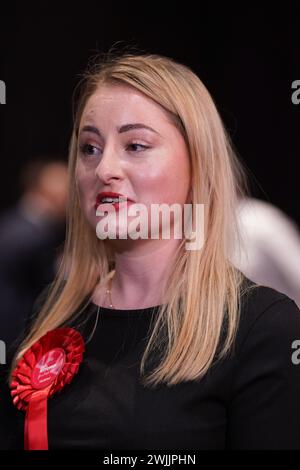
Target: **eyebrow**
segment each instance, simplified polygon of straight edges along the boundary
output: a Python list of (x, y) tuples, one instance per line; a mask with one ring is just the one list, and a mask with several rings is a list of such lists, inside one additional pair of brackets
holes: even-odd
[[(156, 134), (160, 135), (157, 131), (152, 128), (151, 127), (141, 123), (134, 123), (130, 124), (126, 124), (121, 126), (122, 127), (117, 128), (119, 134), (120, 133), (124, 133), (133, 130), (140, 129), (144, 129), (149, 130)], [(101, 137), (102, 135), (98, 128), (94, 126), (89, 125), (85, 125), (80, 131), (81, 132), (91, 132)]]

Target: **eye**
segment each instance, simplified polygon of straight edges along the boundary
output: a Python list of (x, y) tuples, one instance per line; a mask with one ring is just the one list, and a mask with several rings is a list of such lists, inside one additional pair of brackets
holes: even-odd
[(80, 144), (80, 149), (81, 153), (85, 156), (92, 157), (96, 157), (100, 155), (101, 153), (101, 149), (91, 144), (82, 144), (81, 146)]
[(140, 152), (149, 148), (151, 147), (145, 145), (134, 142), (133, 142), (129, 144), (128, 144), (126, 148), (128, 150), (134, 152)]

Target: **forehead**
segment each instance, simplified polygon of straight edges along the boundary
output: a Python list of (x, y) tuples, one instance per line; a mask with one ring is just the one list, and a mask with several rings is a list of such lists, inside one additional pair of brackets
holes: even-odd
[(122, 121), (135, 120), (151, 121), (170, 122), (168, 114), (166, 110), (152, 99), (132, 87), (126, 85), (106, 84), (98, 88), (88, 99), (83, 111), (82, 120), (87, 120), (101, 118), (105, 117), (105, 120), (114, 118)]

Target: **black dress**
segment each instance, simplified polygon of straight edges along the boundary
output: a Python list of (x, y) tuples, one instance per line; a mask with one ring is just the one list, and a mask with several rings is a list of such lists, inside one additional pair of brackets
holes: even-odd
[[(202, 380), (185, 382), (175, 386), (160, 385), (155, 389), (145, 388), (141, 383), (139, 375), (139, 364), (145, 347), (151, 319), (157, 314), (157, 307), (134, 310), (116, 310), (100, 307), (98, 324), (91, 341), (87, 343), (83, 362), (72, 383), (48, 401), (48, 425), (49, 449), (191, 449), (300, 449), (300, 367), (295, 360), (297, 351), (291, 346), (293, 342), (300, 339), (300, 311), (294, 302), (285, 295), (266, 287), (258, 287), (244, 298), (237, 338), (230, 355), (215, 364)], [(11, 401), (8, 387), (2, 381), (0, 407), (0, 448), (5, 449), (23, 449), (24, 412), (16, 410)], [(91, 302), (78, 319), (78, 329), (86, 340), (93, 329), (98, 307)]]

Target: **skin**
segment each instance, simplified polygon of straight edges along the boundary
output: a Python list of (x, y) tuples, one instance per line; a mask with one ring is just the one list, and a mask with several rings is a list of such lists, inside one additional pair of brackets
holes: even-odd
[[(79, 128), (78, 151), (76, 174), (81, 206), (87, 220), (95, 230), (100, 218), (96, 216), (95, 205), (97, 194), (102, 191), (112, 191), (126, 196), (137, 203), (144, 203), (149, 210), (153, 203), (182, 204), (189, 202), (190, 188), (190, 165), (188, 151), (183, 137), (163, 108), (145, 95), (126, 85), (107, 85), (102, 86), (90, 97), (85, 106)], [(106, 240), (105, 243), (111, 243), (115, 254), (116, 271), (112, 286), (112, 297), (115, 308), (124, 309), (144, 308), (161, 304), (161, 290), (167, 269), (181, 240), (172, 238), (168, 240), (160, 239), (120, 239)], [(94, 303), (108, 307), (108, 300), (103, 288), (97, 286), (92, 297)], [(134, 129), (123, 126), (137, 123), (150, 127), (153, 131), (144, 128)], [(124, 229), (120, 218), (115, 229), (119, 235)], [(125, 210), (128, 223), (130, 219)]]
[(54, 162), (48, 164), (43, 170), (35, 184), (28, 188), (22, 197), (22, 203), (31, 208), (39, 214), (56, 221), (65, 221), (67, 198), (67, 190), (68, 178), (67, 165), (60, 162)]

